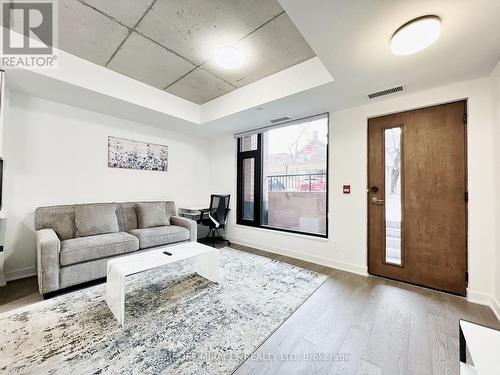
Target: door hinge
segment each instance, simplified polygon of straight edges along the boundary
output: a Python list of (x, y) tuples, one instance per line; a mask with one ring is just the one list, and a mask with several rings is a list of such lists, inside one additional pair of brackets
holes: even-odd
[(464, 199), (467, 204), (469, 200), (469, 196), (468, 192), (465, 192), (464, 195)]
[(468, 286), (469, 276), (467, 270), (465, 273), (465, 280), (466, 286)]
[(468, 118), (467, 113), (464, 113), (463, 118), (463, 123), (466, 124), (467, 124), (467, 116)]

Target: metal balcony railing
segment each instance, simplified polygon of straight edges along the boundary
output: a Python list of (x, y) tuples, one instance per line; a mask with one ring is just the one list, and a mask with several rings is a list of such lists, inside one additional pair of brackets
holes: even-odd
[(271, 175), (267, 176), (268, 186), (268, 192), (326, 192), (327, 186), (326, 171), (321, 173), (293, 174)]

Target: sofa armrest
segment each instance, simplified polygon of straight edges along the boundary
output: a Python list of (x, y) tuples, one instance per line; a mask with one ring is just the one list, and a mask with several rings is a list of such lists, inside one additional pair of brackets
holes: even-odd
[(61, 243), (57, 235), (53, 229), (43, 229), (36, 231), (36, 243), (37, 263), (37, 267), (39, 290), (42, 295), (59, 289), (59, 277), (60, 265), (59, 256), (61, 245)]
[(182, 217), (178, 216), (171, 216), (170, 219), (170, 224), (178, 226), (183, 227), (189, 230), (190, 234), (190, 241), (192, 242), (196, 242), (197, 240), (197, 225), (196, 221)]

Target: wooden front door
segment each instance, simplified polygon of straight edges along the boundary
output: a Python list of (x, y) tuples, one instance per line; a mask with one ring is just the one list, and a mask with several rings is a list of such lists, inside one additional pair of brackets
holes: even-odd
[(467, 262), (467, 175), (466, 152), (466, 100), (454, 103), (369, 119), (368, 127), (368, 269), (370, 274), (377, 275), (462, 295), (466, 294)]

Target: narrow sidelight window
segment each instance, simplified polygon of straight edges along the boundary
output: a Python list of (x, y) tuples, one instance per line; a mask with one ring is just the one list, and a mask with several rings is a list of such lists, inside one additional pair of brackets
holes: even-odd
[(385, 219), (386, 235), (385, 262), (392, 264), (401, 265), (402, 261), (401, 252), (402, 248), (401, 239), (402, 205), (401, 182), (401, 149), (402, 127), (384, 129), (385, 147)]

